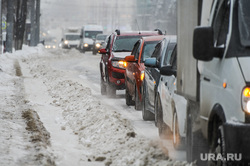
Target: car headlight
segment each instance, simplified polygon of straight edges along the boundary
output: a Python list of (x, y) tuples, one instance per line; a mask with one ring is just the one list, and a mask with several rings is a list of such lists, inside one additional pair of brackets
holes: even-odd
[(95, 45), (98, 49), (101, 45), (100, 43), (96, 43)]
[(84, 47), (88, 47), (88, 44), (86, 43), (84, 43)]
[(144, 71), (141, 71), (140, 77), (141, 81), (143, 81), (145, 76), (145, 75)]
[(57, 48), (55, 47), (57, 46), (53, 45), (53, 49)]
[(64, 43), (65, 44), (67, 45), (69, 43), (68, 40), (65, 40)]
[(123, 61), (112, 61), (112, 65), (113, 67), (125, 69), (124, 63), (127, 63)]
[(243, 89), (242, 96), (242, 107), (244, 111), (250, 114), (250, 87), (246, 87)]

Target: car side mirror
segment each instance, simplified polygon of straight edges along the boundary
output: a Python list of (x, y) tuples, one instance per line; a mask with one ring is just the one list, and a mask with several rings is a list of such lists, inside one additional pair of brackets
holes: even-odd
[(216, 50), (214, 47), (213, 42), (214, 32), (212, 27), (197, 27), (194, 29), (193, 40), (193, 55), (195, 59), (203, 61), (211, 61), (215, 56)]
[(146, 59), (145, 60), (144, 65), (148, 67), (151, 67), (156, 68), (157, 66), (157, 62), (156, 58), (148, 58)]
[(101, 54), (107, 54), (107, 53), (106, 49), (100, 49), (98, 52)]
[(171, 67), (173, 66), (164, 66), (160, 68), (160, 74), (162, 75), (169, 76), (174, 75), (176, 77), (177, 72), (176, 71), (176, 70)]
[(134, 55), (130, 55), (125, 57), (125, 61), (130, 62), (136, 62)]

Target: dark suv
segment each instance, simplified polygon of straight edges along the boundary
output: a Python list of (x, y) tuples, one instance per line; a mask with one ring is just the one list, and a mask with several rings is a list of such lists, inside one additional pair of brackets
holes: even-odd
[[(151, 58), (146, 59), (144, 65), (146, 66), (145, 69), (145, 76), (143, 84), (142, 99), (142, 116), (144, 120), (155, 120), (155, 105), (157, 90), (160, 78), (161, 78), (160, 68), (164, 66), (165, 65), (165, 61), (168, 61), (168, 59), (164, 59), (164, 58), (166, 54), (166, 58), (171, 56), (167, 56), (172, 53), (176, 44), (177, 38), (176, 40), (176, 36), (166, 36), (161, 42), (157, 44)], [(151, 64), (149, 63), (154, 62)]]
[(121, 90), (125, 89), (125, 77), (124, 75), (125, 71), (126, 63), (124, 60), (125, 57), (130, 54), (132, 50), (134, 45), (141, 37), (146, 36), (151, 36), (160, 35), (163, 33), (162, 32), (158, 30), (154, 31), (128, 32), (121, 32), (117, 29), (115, 32), (110, 35), (107, 44), (106, 48), (99, 51), (102, 54), (100, 63), (101, 85), (101, 94), (104, 95), (106, 94), (111, 97), (115, 95), (116, 94), (116, 90)]

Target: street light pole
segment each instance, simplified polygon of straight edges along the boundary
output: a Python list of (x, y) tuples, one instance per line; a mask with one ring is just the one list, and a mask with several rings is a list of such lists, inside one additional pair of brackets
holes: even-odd
[(1, 25), (0, 32), (0, 47), (1, 51), (0, 49), (2, 55), (3, 53), (3, 44), (2, 40), (3, 42), (2, 35), (2, 0), (0, 0), (0, 21)]
[(36, 31), (35, 40), (35, 44), (36, 46), (39, 42), (40, 38), (39, 39), (40, 35), (40, 0), (37, 0), (36, 3)]

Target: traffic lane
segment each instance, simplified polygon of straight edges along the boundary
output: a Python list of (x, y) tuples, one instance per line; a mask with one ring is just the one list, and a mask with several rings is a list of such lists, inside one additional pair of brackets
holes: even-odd
[[(85, 52), (87, 53), (67, 58), (63, 58), (60, 60), (50, 61), (51, 65), (56, 69), (70, 71), (68, 77), (72, 79), (76, 80), (91, 89), (93, 95), (99, 99), (102, 103), (104, 105), (109, 109), (106, 110), (115, 110), (121, 114), (122, 114), (124, 118), (129, 119), (133, 125), (135, 131), (138, 135), (142, 135), (147, 138), (152, 139), (160, 139), (158, 135), (158, 130), (155, 126), (153, 121), (145, 121), (142, 119), (142, 115), (141, 111), (137, 111), (131, 106), (127, 106), (125, 102), (125, 90), (118, 90), (115, 98), (109, 98), (106, 96), (101, 95), (100, 90), (100, 71), (99, 69), (100, 55), (93, 55), (89, 52)], [(172, 143), (171, 138), (166, 140), (161, 140), (163, 147), (168, 149), (170, 158), (174, 159), (172, 160), (186, 161), (186, 154), (184, 150), (175, 150)]]

